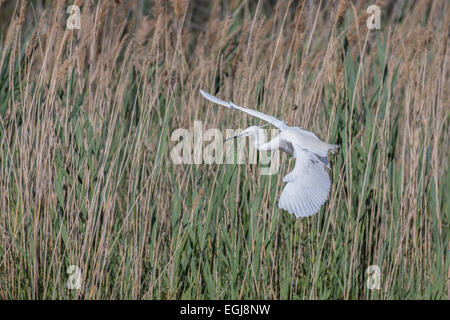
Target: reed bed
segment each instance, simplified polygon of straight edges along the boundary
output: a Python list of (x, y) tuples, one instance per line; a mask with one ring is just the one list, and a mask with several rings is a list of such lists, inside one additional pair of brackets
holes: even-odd
[[(381, 30), (366, 28), (368, 1), (182, 1), (74, 1), (81, 9), (81, 29), (66, 29), (70, 1), (0, 1), (0, 299), (450, 299), (449, 208), (449, 58), (450, 6), (449, 1), (374, 1), (381, 9)], [(281, 154), (281, 167), (276, 175), (260, 175), (260, 164), (175, 164), (171, 158), (173, 131), (179, 128), (193, 129), (194, 121), (202, 121), (204, 129), (236, 129), (260, 123), (255, 119), (208, 103), (199, 94), (199, 89), (281, 118), (291, 124), (313, 131), (324, 141), (342, 146), (337, 155), (331, 157), (332, 189), (327, 203), (317, 215), (299, 220), (276, 207), (285, 176), (295, 161)], [(368, 289), (368, 266), (379, 266), (380, 289)], [(81, 287), (73, 290), (68, 285), (73, 276), (79, 276)]]

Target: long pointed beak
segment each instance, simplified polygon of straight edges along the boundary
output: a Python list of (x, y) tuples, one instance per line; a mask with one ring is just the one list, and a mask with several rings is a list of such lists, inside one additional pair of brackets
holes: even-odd
[(229, 140), (238, 138), (239, 136), (238, 135), (236, 136), (230, 137), (223, 140), (224, 142)]
[(238, 135), (224, 139), (223, 141), (232, 140), (230, 139), (235, 139), (243, 135), (244, 134), (238, 134)]

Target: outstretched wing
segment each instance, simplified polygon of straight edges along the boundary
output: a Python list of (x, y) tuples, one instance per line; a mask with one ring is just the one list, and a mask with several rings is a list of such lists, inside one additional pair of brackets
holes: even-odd
[(324, 163), (318, 159), (316, 155), (307, 150), (294, 145), (294, 155), (296, 162), (294, 169), (282, 179), (284, 182), (288, 182), (282, 192), (279, 202), (279, 208), (286, 210), (290, 213), (294, 213), (296, 217), (306, 217), (314, 214), (318, 212), (323, 204), (327, 201), (331, 186), (330, 178), (325, 169)]
[(210, 101), (218, 104), (232, 109), (236, 109), (244, 112), (253, 116), (261, 119), (273, 125), (279, 129), (284, 130), (287, 126), (285, 122), (274, 117), (255, 110), (250, 109), (239, 106), (230, 101), (231, 102), (227, 102), (222, 100), (200, 89), (201, 95)]

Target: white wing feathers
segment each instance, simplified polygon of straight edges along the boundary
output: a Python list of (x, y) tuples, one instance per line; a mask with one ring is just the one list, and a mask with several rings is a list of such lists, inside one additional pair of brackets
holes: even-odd
[(331, 186), (330, 178), (325, 169), (323, 162), (319, 161), (314, 154), (298, 146), (294, 146), (296, 162), (294, 169), (282, 179), (284, 182), (288, 182), (282, 192), (279, 202), (279, 208), (286, 210), (290, 213), (294, 213), (296, 217), (306, 217), (317, 213), (328, 198)]
[(236, 109), (244, 112), (253, 116), (261, 119), (273, 125), (279, 129), (283, 130), (287, 127), (285, 122), (274, 117), (255, 110), (250, 109), (239, 106), (230, 101), (231, 102), (227, 102), (222, 100), (200, 89), (202, 96), (210, 101), (218, 104), (232, 109)]

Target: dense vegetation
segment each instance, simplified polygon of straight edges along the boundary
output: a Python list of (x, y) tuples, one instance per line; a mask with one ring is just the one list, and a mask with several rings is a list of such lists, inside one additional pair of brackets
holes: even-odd
[[(81, 29), (66, 29), (68, 1), (0, 1), (0, 299), (62, 299), (75, 298), (98, 299), (249, 299), (339, 299), (450, 298), (448, 141), (449, 137), (448, 39), (450, 22), (449, 1), (375, 1), (381, 7), (381, 30), (366, 28), (368, 1), (136, 1), (74, 1), (81, 9)], [(324, 141), (342, 146), (337, 155), (331, 157), (332, 190), (327, 203), (315, 217), (299, 219), (277, 208), (283, 177), (295, 163), (283, 153), (278, 174), (261, 176), (258, 164), (175, 164), (169, 155), (176, 142), (170, 140), (173, 131), (182, 127), (192, 131), (194, 121), (203, 121), (203, 128), (235, 129), (261, 123), (257, 120), (207, 102), (197, 93), (200, 88), (236, 103), (271, 114), (316, 133)], [(380, 267), (381, 289), (369, 290), (367, 267), (374, 264)], [(67, 288), (69, 265), (77, 265), (82, 285), (79, 290)]]

